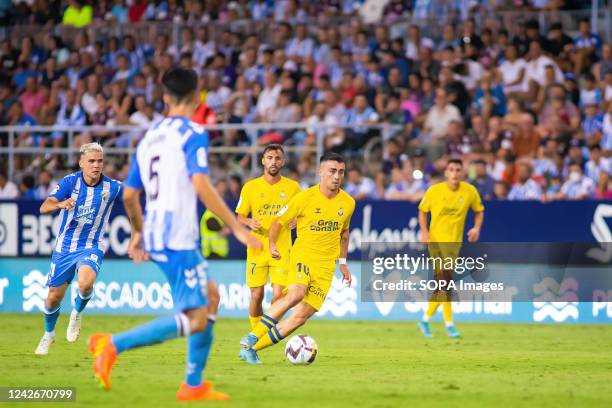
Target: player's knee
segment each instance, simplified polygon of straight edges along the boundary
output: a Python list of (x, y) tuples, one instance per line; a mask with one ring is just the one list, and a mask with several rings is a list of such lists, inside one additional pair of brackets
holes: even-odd
[(294, 307), (296, 305), (301, 302), (304, 297), (304, 294), (300, 292), (290, 292), (292, 293), (288, 293), (285, 297), (286, 301), (290, 307)]
[(308, 319), (308, 316), (304, 315), (296, 315), (293, 319), (295, 327), (297, 328), (300, 327), (305, 324)]
[(46, 303), (47, 308), (53, 308), (57, 306), (61, 303), (63, 297), (61, 292), (52, 290), (49, 291), (45, 304)]
[(199, 309), (195, 309), (191, 310), (186, 313), (188, 317), (189, 321), (190, 329), (191, 333), (195, 333), (203, 331), (207, 327), (208, 314), (206, 308), (201, 308)]
[(261, 304), (259, 303), (263, 302), (264, 296), (264, 292), (263, 287), (260, 287), (256, 288), (251, 288), (251, 302), (257, 304)]
[(81, 293), (88, 293), (92, 291), (94, 282), (92, 281), (86, 281), (82, 282), (79, 282), (78, 286)]

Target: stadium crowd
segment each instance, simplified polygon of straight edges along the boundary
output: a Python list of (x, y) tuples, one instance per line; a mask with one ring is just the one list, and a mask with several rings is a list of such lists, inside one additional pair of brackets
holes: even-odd
[[(257, 133), (258, 143), (279, 142), (299, 146), (313, 146), (320, 137), (326, 147), (346, 154), (351, 160), (345, 189), (357, 199), (372, 198), (418, 201), (429, 184), (441, 179), (444, 163), (450, 156), (463, 158), (469, 179), (486, 199), (515, 200), (612, 199), (612, 49), (591, 28), (588, 18), (579, 21), (577, 31), (566, 31), (560, 21), (544, 28), (535, 20), (519, 21), (510, 26), (477, 22), (471, 18), (449, 22), (431, 36), (403, 18), (419, 11), (411, 5), (430, 2), (391, 1), (384, 9), (380, 24), (364, 24), (357, 16), (360, 1), (325, 0), (320, 2), (278, 1), (161, 1), (67, 2), (43, 1), (0, 1), (0, 18), (12, 23), (45, 24), (44, 30), (30, 37), (7, 37), (0, 43), (0, 125), (108, 125), (109, 131), (79, 132), (73, 141), (77, 145), (98, 139), (106, 146), (135, 147), (142, 131), (116, 132), (109, 128), (116, 125), (150, 126), (165, 115), (160, 78), (173, 64), (195, 69), (200, 76), (202, 106), (196, 119), (202, 123), (270, 123), (270, 130)], [(56, 180), (75, 166), (57, 154), (39, 154), (29, 157), (17, 155), (17, 180), (7, 180), (5, 164), (0, 165), (0, 198), (44, 198)], [(99, 20), (125, 24), (156, 20), (184, 23), (176, 42), (164, 31), (145, 41), (133, 34), (95, 38), (86, 28), (67, 38), (54, 35), (54, 24), (85, 28)], [(213, 163), (231, 178), (217, 180), (227, 199), (236, 199), (242, 182), (249, 177), (249, 155), (219, 155)], [(225, 22), (248, 18), (273, 24), (270, 36), (227, 30), (212, 35), (207, 22)], [(66, 132), (18, 132), (15, 143), (22, 147), (67, 147)], [(290, 156), (289, 174), (306, 186), (316, 182), (315, 156), (307, 153)], [(250, 134), (244, 131), (211, 131), (211, 146), (248, 146)], [(127, 158), (108, 162), (104, 173), (122, 180), (127, 173)], [(308, 18), (322, 14), (354, 17), (337, 24), (304, 23)], [(382, 140), (382, 159), (364, 162), (364, 151), (375, 151), (377, 140)], [(304, 122), (299, 131), (274, 130), (275, 123)], [(522, 1), (520, 7), (554, 7), (561, 2)], [(0, 145), (7, 146), (9, 135), (0, 133)], [(382, 123), (396, 126), (384, 129), (368, 127)]]

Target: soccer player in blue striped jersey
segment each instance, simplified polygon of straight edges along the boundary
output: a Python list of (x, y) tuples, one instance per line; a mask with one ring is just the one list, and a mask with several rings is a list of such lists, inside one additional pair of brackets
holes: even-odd
[(79, 338), (81, 323), (81, 313), (93, 294), (93, 286), (100, 269), (107, 244), (105, 232), (114, 201), (122, 197), (123, 188), (121, 183), (102, 174), (104, 162), (103, 149), (99, 143), (88, 143), (80, 148), (79, 164), (82, 170), (64, 177), (41, 206), (40, 211), (43, 215), (60, 211), (60, 224), (53, 252), (47, 284), (49, 290), (44, 309), (45, 317), (45, 333), (35, 351), (38, 356), (48, 354), (51, 345), (55, 339), (55, 327), (60, 311), (60, 304), (68, 287), (77, 273), (78, 277), (78, 292), (68, 325), (67, 338), (68, 342), (74, 342)]
[[(214, 188), (208, 176), (208, 137), (203, 128), (190, 120), (199, 103), (196, 74), (193, 70), (177, 68), (165, 73), (162, 79), (164, 90), (164, 102), (169, 105), (168, 116), (149, 129), (139, 144), (125, 183), (124, 203), (131, 222), (131, 238), (127, 253), (136, 263), (151, 258), (162, 270), (170, 283), (176, 315), (162, 317), (118, 334), (96, 334), (91, 337), (89, 346), (94, 358), (94, 374), (103, 387), (110, 390), (110, 374), (118, 355), (131, 349), (156, 344), (181, 336), (188, 337), (187, 364), (186, 376), (176, 395), (178, 400), (227, 400), (229, 396), (215, 390), (209, 381), (203, 381), (203, 373), (212, 343), (214, 320), (208, 318), (213, 305), (209, 306), (207, 264), (199, 249), (199, 220), (196, 207), (198, 198), (230, 228), (239, 241), (257, 249), (263, 249), (261, 242), (239, 223), (233, 213), (225, 204)], [(146, 213), (144, 217), (140, 203), (140, 194), (143, 189), (146, 197)]]

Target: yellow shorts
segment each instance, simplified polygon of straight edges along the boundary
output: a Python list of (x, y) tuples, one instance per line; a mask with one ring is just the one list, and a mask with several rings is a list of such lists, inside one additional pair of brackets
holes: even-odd
[(308, 289), (303, 301), (311, 306), (318, 312), (322, 306), (331, 286), (335, 270), (335, 265), (332, 267), (321, 267), (319, 264), (307, 261), (302, 258), (295, 256), (291, 256), (290, 265), (287, 277), (287, 287), (292, 284), (302, 284)]
[(247, 260), (246, 269), (246, 283), (249, 288), (265, 286), (268, 282), (268, 276), (270, 279), (270, 284), (277, 285), (285, 286), (287, 278), (287, 268), (284, 266), (273, 266), (267, 265), (261, 266), (257, 266), (257, 263)]

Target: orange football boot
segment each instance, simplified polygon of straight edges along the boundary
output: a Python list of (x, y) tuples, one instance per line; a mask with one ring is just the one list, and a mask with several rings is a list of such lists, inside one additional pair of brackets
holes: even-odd
[(110, 391), (111, 386), (110, 379), (111, 370), (117, 359), (117, 352), (115, 346), (111, 343), (111, 334), (93, 334), (89, 340), (89, 349), (94, 358), (93, 366), (94, 374), (99, 383), (100, 387)]
[(212, 383), (208, 381), (204, 381), (202, 385), (195, 387), (190, 386), (184, 383), (179, 388), (176, 395), (177, 400), (182, 401), (207, 400), (210, 401), (222, 401), (230, 399), (229, 395), (215, 390)]

